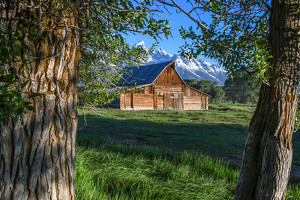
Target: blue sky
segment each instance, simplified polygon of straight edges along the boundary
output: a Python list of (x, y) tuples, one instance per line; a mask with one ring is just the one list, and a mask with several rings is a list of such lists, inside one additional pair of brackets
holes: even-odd
[[(181, 37), (179, 31), (180, 27), (182, 26), (186, 29), (187, 29), (191, 26), (195, 27), (196, 29), (196, 23), (194, 22), (187, 16), (183, 13), (182, 12), (178, 14), (175, 10), (179, 11), (178, 9), (172, 8), (168, 8), (171, 14), (158, 13), (156, 17), (158, 19), (169, 19), (172, 32), (173, 39), (172, 37), (168, 37), (168, 39), (163, 35), (161, 35), (162, 40), (159, 40), (159, 44), (155, 49), (162, 48), (167, 52), (173, 55), (174, 54), (179, 54), (178, 51), (180, 50), (180, 46), (182, 46), (185, 42)], [(148, 36), (144, 36), (140, 34), (136, 34), (136, 35), (131, 34), (127, 36), (125, 36), (127, 41), (130, 45), (134, 45), (137, 41), (144, 40), (145, 43), (147, 48), (150, 48), (155, 41), (155, 40)], [(206, 58), (201, 55), (198, 56), (199, 59), (203, 59), (211, 63), (219, 65), (218, 64), (218, 63), (210, 59)], [(184, 1), (179, 5), (182, 6), (187, 11), (191, 9), (191, 8), (185, 1)], [(210, 21), (210, 17), (208, 16), (201, 15), (201, 18), (205, 20), (206, 21)], [(191, 41), (186, 41), (189, 42)]]

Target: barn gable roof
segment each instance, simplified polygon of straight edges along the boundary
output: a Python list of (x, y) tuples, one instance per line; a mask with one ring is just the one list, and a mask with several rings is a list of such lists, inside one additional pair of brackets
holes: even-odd
[[(160, 75), (165, 69), (176, 61), (177, 60), (173, 60), (173, 61), (164, 62), (156, 64), (145, 65), (141, 65), (138, 67), (127, 67), (128, 70), (133, 72), (132, 73), (128, 72), (123, 74), (123, 76), (120, 82), (124, 85), (132, 85), (136, 83), (139, 87), (140, 87), (152, 84)], [(184, 85), (197, 91), (203, 94), (208, 97), (212, 97), (211, 96), (196, 89), (186, 84), (179, 74), (174, 67), (175, 71), (179, 77), (182, 81)]]
[(126, 85), (135, 84), (135, 83), (139, 85), (146, 84), (152, 84), (164, 70), (164, 69), (172, 64), (172, 63), (176, 61), (175, 60), (171, 61), (155, 64), (146, 65), (142, 65), (137, 68), (138, 67), (127, 67), (127, 68), (130, 72), (132, 69), (132, 73), (124, 73), (122, 78), (121, 82)]

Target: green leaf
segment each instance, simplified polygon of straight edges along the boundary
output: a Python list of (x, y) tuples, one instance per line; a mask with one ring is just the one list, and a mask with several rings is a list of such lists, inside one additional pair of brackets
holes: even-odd
[(11, 116), (11, 113), (5, 113), (1, 115), (0, 116), (1, 119), (5, 119)]
[(4, 76), (4, 80), (3, 81), (7, 83), (9, 83), (14, 79), (14, 75), (12, 74), (8, 74)]
[(7, 46), (11, 46), (15, 41), (14, 40), (10, 40), (7, 44)]
[(16, 111), (17, 115), (21, 115), (23, 112), (23, 108), (18, 108)]
[(25, 62), (24, 64), (26, 72), (26, 74), (28, 74), (28, 70), (29, 72), (27, 64)]
[(1, 61), (5, 64), (7, 64), (7, 59), (3, 58), (0, 58), (0, 62)]
[(33, 34), (29, 34), (27, 37), (29, 41), (33, 41), (35, 37), (35, 35)]
[(28, 80), (22, 84), (21, 85), (21, 89), (22, 89), (28, 84), (29, 80)]
[(32, 93), (29, 97), (29, 98), (33, 98), (39, 96), (43, 96), (45, 94), (39, 93)]
[(215, 2), (213, 2), (212, 5), (212, 10), (215, 11), (217, 6)]
[(19, 117), (20, 116), (15, 116), (14, 115), (13, 120), (14, 125), (16, 125), (17, 121), (18, 123)]
[(32, 106), (26, 106), (26, 108), (27, 110), (36, 112), (34, 107)]
[(23, 106), (26, 107), (30, 105), (31, 104), (33, 103), (31, 102), (27, 101), (23, 103)]
[(15, 46), (15, 50), (17, 55), (20, 56), (21, 52), (21, 48), (17, 43)]

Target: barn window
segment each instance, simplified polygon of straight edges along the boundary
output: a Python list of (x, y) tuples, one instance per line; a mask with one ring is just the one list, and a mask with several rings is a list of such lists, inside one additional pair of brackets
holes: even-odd
[(171, 93), (171, 98), (178, 98), (178, 94)]

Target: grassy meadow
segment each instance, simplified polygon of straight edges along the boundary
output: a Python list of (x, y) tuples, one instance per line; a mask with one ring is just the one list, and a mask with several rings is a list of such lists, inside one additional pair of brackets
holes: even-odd
[[(99, 108), (95, 110), (90, 108), (78, 108), (79, 116), (77, 142), (76, 176), (76, 189), (77, 199), (118, 199), (122, 200), (143, 199), (233, 199), (235, 186), (237, 182), (239, 168), (247, 135), (248, 125), (255, 109), (253, 105), (225, 104), (210, 104), (209, 110), (203, 111), (176, 111), (172, 110), (154, 111), (127, 111)], [(287, 199), (300, 199), (300, 190), (297, 186), (300, 182), (298, 178), (292, 178), (288, 191)], [(300, 161), (298, 154), (300, 153), (300, 133), (296, 132), (293, 139), (294, 157), (293, 163), (299, 165)]]

